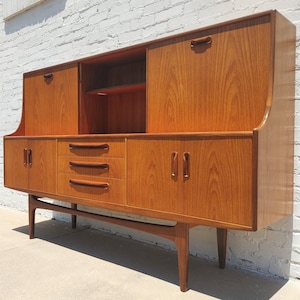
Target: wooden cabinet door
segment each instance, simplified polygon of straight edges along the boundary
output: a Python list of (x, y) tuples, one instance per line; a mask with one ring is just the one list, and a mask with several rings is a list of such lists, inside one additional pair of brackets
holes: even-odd
[(28, 143), (27, 139), (9, 139), (5, 138), (4, 141), (4, 184), (6, 187), (19, 189), (24, 190), (22, 189), (27, 189), (28, 185), (28, 174), (27, 155), (26, 150), (28, 147)]
[(193, 140), (187, 140), (183, 141), (181, 149), (183, 165), (185, 163), (183, 158), (186, 153), (188, 157), (187, 177), (182, 176), (182, 194), (179, 200), (181, 209), (180, 214), (208, 220), (215, 222), (235, 224), (241, 225), (247, 227), (252, 227), (255, 206), (253, 202), (252, 161), (252, 142), (251, 138), (237, 138), (224, 138)]
[(149, 46), (147, 65), (147, 132), (183, 132), (251, 130), (259, 125), (263, 117), (268, 96), (270, 61), (270, 21), (265, 17), (252, 20), (246, 20), (242, 22), (191, 33), (183, 36), (158, 42)]
[(178, 199), (180, 190), (178, 184), (178, 176), (172, 176), (172, 172), (176, 170), (176, 165), (172, 168), (173, 160), (177, 158), (172, 157), (172, 153), (178, 152), (177, 151), (179, 143), (175, 140), (155, 139), (141, 140), (130, 139), (128, 142), (128, 161), (127, 165), (128, 173), (128, 205), (148, 209), (161, 211), (178, 212)]
[[(196, 223), (197, 219), (207, 221), (212, 225), (229, 224), (248, 228), (252, 228), (255, 206), (253, 201), (252, 162), (252, 141), (251, 137), (245, 138), (238, 137), (234, 138), (212, 138), (171, 140), (166, 139), (128, 140), (128, 205), (136, 207), (177, 214), (185, 217)], [(176, 153), (176, 162), (174, 167), (174, 153)], [(175, 176), (172, 175), (175, 169)]]
[(52, 140), (48, 139), (41, 140), (35, 139), (37, 140), (29, 140), (28, 147), (31, 152), (31, 165), (29, 166), (28, 179), (28, 186), (29, 190), (39, 191), (43, 192), (56, 193), (56, 164), (56, 140)]
[(44, 70), (24, 75), (24, 94), (25, 128), (25, 135), (44, 135), (67, 134), (78, 134), (78, 68), (77, 65), (60, 69), (49, 70)]

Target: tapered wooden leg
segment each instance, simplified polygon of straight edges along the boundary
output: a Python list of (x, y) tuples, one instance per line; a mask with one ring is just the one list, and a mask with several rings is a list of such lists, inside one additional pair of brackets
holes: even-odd
[[(76, 227), (77, 220), (77, 216), (76, 215), (72, 215), (72, 228), (75, 229)], [(77, 210), (77, 204), (72, 203), (71, 206), (72, 209)]]
[(32, 239), (34, 238), (35, 224), (35, 213), (36, 207), (34, 203), (36, 199), (36, 197), (32, 195), (29, 194), (28, 197), (28, 201), (29, 219), (29, 238)]
[(177, 247), (178, 255), (179, 280), (180, 284), (180, 290), (183, 292), (187, 291), (188, 287), (188, 268), (189, 246), (189, 225), (187, 224), (181, 223), (177, 223), (175, 226), (175, 240), (174, 240)]
[(226, 260), (226, 256), (227, 238), (227, 229), (217, 228), (217, 236), (218, 250), (219, 264), (219, 268), (221, 268), (221, 269), (225, 268)]

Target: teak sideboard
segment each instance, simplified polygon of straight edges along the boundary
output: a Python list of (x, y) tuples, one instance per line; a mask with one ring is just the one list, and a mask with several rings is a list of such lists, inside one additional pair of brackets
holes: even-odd
[[(294, 94), (295, 86), (295, 26), (275, 10), (265, 12), (165, 38), (24, 74), (22, 118), (18, 129), (12, 134), (4, 137), (4, 186), (29, 193), (29, 224), (30, 238), (34, 238), (34, 218), (36, 207), (70, 213), (75, 227), (77, 216), (86, 216), (158, 235), (174, 241), (178, 250), (179, 279), (181, 291), (187, 290), (189, 239), (189, 228), (199, 225), (216, 226), (220, 268), (225, 267), (227, 229), (256, 231), (292, 213), (293, 193)], [(106, 209), (149, 218), (150, 222), (118, 218), (88, 212), (77, 205)], [(44, 197), (70, 202), (66, 207), (42, 201)], [(153, 222), (152, 218), (172, 221), (169, 225)]]

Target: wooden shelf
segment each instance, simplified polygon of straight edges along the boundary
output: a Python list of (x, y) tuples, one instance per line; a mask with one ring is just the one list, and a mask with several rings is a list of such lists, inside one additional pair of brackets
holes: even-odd
[(102, 96), (118, 94), (125, 93), (130, 93), (135, 92), (142, 91), (146, 89), (146, 84), (144, 81), (143, 83), (131, 84), (122, 85), (116, 86), (108, 87), (92, 90), (87, 92), (87, 94), (92, 95), (97, 95)]

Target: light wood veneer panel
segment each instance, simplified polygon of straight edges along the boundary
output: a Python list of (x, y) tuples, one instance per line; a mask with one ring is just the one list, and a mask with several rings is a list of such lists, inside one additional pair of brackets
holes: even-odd
[(56, 194), (56, 184), (57, 168), (56, 139), (50, 140), (45, 139), (41, 140), (37, 139), (37, 140), (29, 140), (29, 148), (32, 149), (32, 167), (29, 168), (29, 189), (32, 190), (47, 192)]
[[(147, 71), (147, 132), (153, 132), (242, 131), (251, 130), (260, 124), (264, 115), (269, 88), (270, 68), (271, 35), (270, 16), (266, 16), (201, 31), (173, 39), (169, 39), (149, 45)], [(191, 49), (191, 42), (207, 38), (211, 37), (211, 42), (202, 44)]]
[[(78, 134), (78, 69), (77, 64), (72, 64), (74, 65), (66, 68), (60, 68), (46, 69), (35, 73), (31, 73), (24, 76), (24, 89), (25, 135), (46, 135), (69, 134)], [(45, 79), (44, 76), (50, 77)]]
[[(219, 138), (179, 139), (175, 140), (163, 139), (128, 139), (128, 205), (135, 207), (167, 212), (194, 217), (205, 220), (209, 220), (215, 225), (227, 223), (252, 228), (255, 205), (253, 194), (252, 138), (248, 137), (240, 138)], [(183, 155), (186, 151), (190, 153), (190, 176), (187, 180), (183, 176)], [(171, 176), (172, 164), (171, 152), (178, 151), (178, 174), (175, 178)]]
[(14, 188), (19, 189), (17, 188), (23, 189), (28, 188), (28, 166), (24, 162), (24, 149), (27, 149), (28, 145), (28, 141), (24, 138), (25, 139), (4, 139), (4, 185), (7, 187)]
[(271, 56), (274, 62), (273, 66), (274, 82), (268, 98), (267, 111), (268, 118), (254, 131), (257, 144), (258, 154), (258, 166), (257, 170), (258, 186), (258, 211), (257, 219), (258, 229), (262, 228), (277, 221), (283, 217), (292, 213), (293, 209), (294, 147), (294, 129), (295, 93), (294, 89), (295, 77), (295, 58), (296, 28), (289, 23), (281, 14), (273, 15), (274, 45)]

